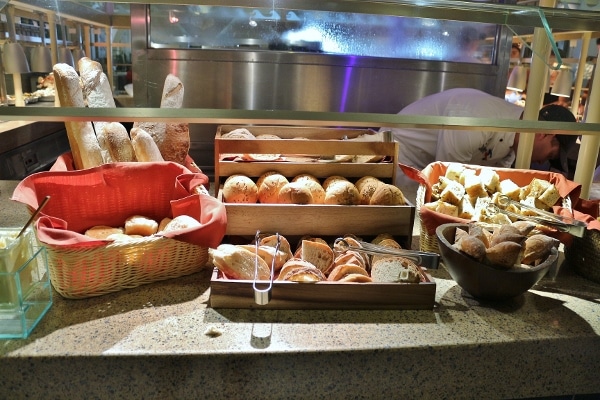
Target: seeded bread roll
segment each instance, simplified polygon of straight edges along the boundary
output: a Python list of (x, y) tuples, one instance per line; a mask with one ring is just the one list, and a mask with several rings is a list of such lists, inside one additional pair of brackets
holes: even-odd
[(252, 179), (244, 175), (236, 174), (227, 178), (223, 185), (222, 194), (223, 192), (223, 200), (228, 203), (256, 203), (258, 199), (258, 189)]
[(337, 181), (330, 183), (325, 190), (325, 197), (324, 204), (350, 205), (358, 205), (360, 200), (360, 195), (356, 187), (352, 183), (347, 180), (337, 180)]
[(150, 135), (143, 129), (134, 127), (131, 131), (131, 141), (137, 161), (146, 162), (159, 162), (164, 160), (156, 144)]
[(279, 192), (277, 202), (283, 204), (309, 204), (313, 203), (313, 198), (311, 193), (307, 186), (304, 185), (304, 182), (290, 182), (282, 187)]
[(120, 122), (110, 122), (101, 125), (103, 131), (102, 135), (104, 138), (110, 155), (110, 159), (115, 162), (131, 162), (136, 161), (135, 152), (127, 131), (125, 127)]
[[(76, 169), (82, 169), (95, 167), (103, 164), (104, 161), (102, 156), (100, 147), (91, 122), (87, 121), (65, 121), (66, 130)], [(61, 105), (65, 107), (85, 107), (83, 95), (80, 84), (79, 76), (75, 70), (70, 65), (62, 63), (54, 64), (53, 73), (55, 80), (57, 94)]]
[(258, 192), (258, 202), (266, 204), (273, 204), (278, 202), (279, 193), (282, 187), (289, 183), (288, 179), (282, 175), (278, 173), (272, 172), (274, 173), (267, 173), (268, 175), (261, 176), (257, 182)]

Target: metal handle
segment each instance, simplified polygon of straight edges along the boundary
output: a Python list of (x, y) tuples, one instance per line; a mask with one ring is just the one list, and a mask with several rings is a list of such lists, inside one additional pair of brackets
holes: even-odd
[[(259, 253), (258, 249), (260, 240), (260, 231), (257, 231), (255, 237), (255, 271), (253, 284), (254, 298), (256, 304), (261, 305), (265, 305), (269, 303), (272, 297), (272, 289), (274, 277), (275, 268), (276, 256), (274, 256), (270, 267), (270, 279), (266, 287), (260, 289), (257, 285), (258, 277), (258, 265)], [(281, 241), (279, 233), (276, 233), (276, 237), (277, 239), (275, 249), (275, 255), (277, 255), (279, 251)]]
[(337, 238), (334, 243), (334, 249), (341, 249), (340, 252), (348, 250), (352, 250), (373, 255), (385, 255), (400, 256), (408, 259), (420, 266), (430, 269), (437, 269), (439, 265), (439, 254), (431, 252), (426, 252), (393, 248), (375, 245), (367, 242), (357, 240), (357, 242), (361, 247), (352, 246), (347, 241), (342, 238)]

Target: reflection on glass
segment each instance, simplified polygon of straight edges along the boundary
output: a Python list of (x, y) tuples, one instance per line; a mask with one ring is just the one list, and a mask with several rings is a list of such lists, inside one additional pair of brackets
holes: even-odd
[(150, 32), (150, 46), (154, 48), (238, 49), (293, 51), (360, 56), (465, 62), (476, 63), (491, 63), (491, 50), (493, 46), (496, 25), (488, 24), (366, 14), (275, 9), (258, 9), (227, 7), (151, 5)]

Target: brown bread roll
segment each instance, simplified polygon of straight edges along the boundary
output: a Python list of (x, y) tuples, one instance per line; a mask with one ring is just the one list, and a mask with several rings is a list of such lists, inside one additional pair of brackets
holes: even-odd
[[(65, 121), (66, 130), (76, 169), (82, 169), (96, 167), (104, 163), (100, 147), (91, 122), (87, 121)], [(83, 95), (80, 84), (79, 76), (75, 70), (70, 65), (62, 63), (54, 64), (53, 73), (55, 79), (56, 91), (61, 105), (65, 107), (85, 107)]]
[(150, 135), (143, 129), (134, 127), (131, 131), (131, 141), (137, 161), (144, 162), (160, 162), (164, 160), (156, 144)]
[(324, 204), (347, 205), (358, 205), (360, 200), (360, 195), (355, 185), (345, 179), (335, 181), (330, 183), (325, 190), (325, 197)]
[(272, 172), (274, 173), (268, 173), (268, 175), (263, 175), (257, 180), (258, 194), (258, 202), (265, 204), (273, 204), (278, 202), (279, 193), (282, 188), (289, 183), (288, 179), (284, 176), (278, 173)]
[(312, 195), (310, 191), (304, 184), (304, 182), (290, 182), (282, 187), (279, 192), (277, 202), (283, 204), (309, 204), (313, 203), (313, 199)]
[(550, 254), (553, 247), (557, 247), (560, 242), (556, 239), (543, 234), (534, 234), (525, 240), (524, 247), (523, 257), (521, 261), (523, 264), (534, 265), (538, 262), (547, 258)]
[(125, 127), (120, 122), (110, 122), (102, 125), (103, 132), (102, 135), (104, 138), (111, 160), (115, 162), (131, 162), (136, 161), (135, 152), (127, 131)]
[(487, 249), (484, 262), (493, 267), (503, 269), (509, 269), (517, 263), (522, 249), (522, 245), (508, 241), (497, 244), (494, 246)]
[(371, 197), (369, 204), (374, 205), (403, 205), (407, 204), (405, 197), (401, 190), (397, 187), (395, 185), (382, 183), (383, 184), (378, 185)]

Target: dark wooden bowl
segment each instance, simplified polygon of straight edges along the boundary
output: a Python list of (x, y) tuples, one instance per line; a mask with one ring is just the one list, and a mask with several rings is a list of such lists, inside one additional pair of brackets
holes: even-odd
[(448, 223), (439, 226), (436, 230), (436, 234), (443, 262), (451, 277), (466, 291), (474, 297), (489, 300), (498, 300), (512, 298), (522, 294), (535, 285), (538, 281), (542, 279), (552, 265), (557, 262), (558, 252), (555, 248), (545, 261), (537, 266), (527, 269), (519, 269), (503, 270), (494, 268), (477, 261), (453, 247), (456, 229), (461, 228), (468, 230), (468, 224)]

